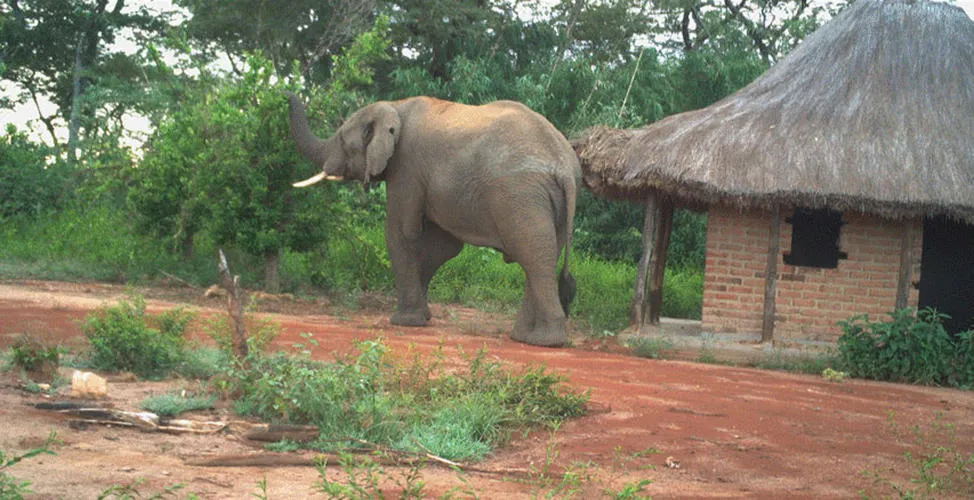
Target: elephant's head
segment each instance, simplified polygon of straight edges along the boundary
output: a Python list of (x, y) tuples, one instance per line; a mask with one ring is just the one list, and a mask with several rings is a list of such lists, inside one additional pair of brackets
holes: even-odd
[(394, 152), (399, 137), (401, 121), (397, 110), (389, 102), (379, 102), (363, 107), (350, 116), (333, 136), (325, 140), (316, 137), (310, 130), (303, 103), (296, 95), (289, 94), (291, 134), (301, 155), (323, 169), (320, 173), (306, 180), (293, 184), (297, 187), (305, 187), (323, 180), (356, 180), (368, 182), (381, 176)]

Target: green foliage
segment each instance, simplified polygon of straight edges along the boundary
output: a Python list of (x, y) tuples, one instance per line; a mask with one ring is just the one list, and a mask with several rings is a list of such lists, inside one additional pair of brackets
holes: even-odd
[(60, 350), (57, 346), (46, 346), (36, 338), (24, 333), (16, 339), (9, 349), (10, 362), (14, 366), (30, 372), (48, 372), (53, 373), (59, 364)]
[(117, 282), (137, 281), (157, 273), (159, 269), (173, 269), (174, 263), (153, 240), (134, 234), (126, 214), (107, 205), (98, 205), (85, 208), (77, 207), (68, 208), (38, 219), (17, 217), (0, 224), (0, 239), (5, 243), (0, 248), (0, 262), (5, 263), (0, 269), (6, 276), (38, 277), (50, 279), (72, 280), (77, 278)]
[(64, 205), (64, 198), (67, 194), (67, 171), (61, 163), (47, 165), (51, 153), (47, 147), (31, 142), (25, 132), (18, 131), (12, 124), (8, 124), (4, 135), (0, 135), (0, 220), (20, 214), (34, 216), (46, 214)]
[(155, 396), (151, 396), (147, 398), (140, 403), (141, 408), (161, 416), (169, 417), (178, 415), (185, 412), (208, 409), (212, 408), (216, 398), (215, 396), (205, 396), (197, 395), (183, 391), (178, 391)]
[(319, 479), (313, 486), (313, 490), (327, 495), (332, 499), (349, 499), (347, 500), (385, 498), (387, 496), (380, 487), (380, 481), (384, 479), (394, 481), (400, 490), (399, 499), (419, 499), (426, 498), (421, 473), (422, 469), (425, 465), (423, 461), (417, 461), (408, 468), (396, 476), (388, 472), (369, 456), (358, 457), (345, 453), (339, 453), (339, 464), (346, 477), (345, 482), (331, 481), (327, 478), (327, 461), (317, 461), (315, 465), (319, 475)]
[(652, 337), (634, 336), (626, 341), (626, 345), (634, 355), (645, 358), (654, 359), (663, 359), (665, 351), (673, 347), (671, 342), (663, 338)]
[(841, 363), (832, 352), (817, 354), (810, 353), (790, 354), (779, 349), (775, 349), (766, 354), (753, 365), (759, 369), (786, 371), (788, 372), (821, 375), (826, 379), (835, 378), (840, 378), (843, 372), (836, 371), (833, 367)]
[(9, 455), (0, 450), (0, 498), (7, 500), (20, 500), (33, 492), (30, 489), (30, 482), (19, 480), (8, 472), (9, 468), (24, 460), (30, 459), (42, 454), (55, 455), (50, 449), (51, 445), (57, 442), (55, 433), (51, 432), (44, 444), (37, 448), (32, 449), (20, 455)]
[(564, 392), (561, 386), (563, 379), (540, 368), (528, 368), (517, 374), (487, 360), (484, 350), (471, 359), (467, 371), (432, 378), (439, 361), (425, 362), (416, 357), (409, 366), (398, 364), (389, 355), (387, 348), (379, 340), (358, 343), (359, 354), (355, 357), (330, 363), (313, 362), (304, 356), (254, 354), (245, 363), (250, 369), (232, 368), (225, 378), (217, 382), (224, 392), (236, 398), (238, 411), (272, 421), (313, 424), (319, 427), (321, 434), (315, 447), (333, 449), (342, 445), (358, 446), (362, 441), (408, 451), (428, 452), (454, 460), (478, 460), (503, 441), (512, 428), (551, 425), (583, 413), (587, 395)]
[(968, 388), (974, 387), (974, 342), (972, 338), (974, 331), (966, 331), (952, 337), (944, 328), (941, 321), (944, 316), (932, 309), (924, 309), (917, 312), (911, 309), (901, 309), (890, 313), (890, 320), (870, 322), (864, 314), (839, 323), (844, 332), (838, 341), (839, 360), (844, 370), (854, 377), (900, 382)]
[(141, 377), (156, 377), (163, 376), (182, 361), (185, 343), (184, 334), (192, 315), (179, 309), (167, 311), (155, 316), (146, 315), (144, 298), (136, 295), (113, 306), (105, 306), (86, 316), (81, 328), (90, 344), (89, 353), (91, 366), (96, 369), (115, 371), (129, 371)]

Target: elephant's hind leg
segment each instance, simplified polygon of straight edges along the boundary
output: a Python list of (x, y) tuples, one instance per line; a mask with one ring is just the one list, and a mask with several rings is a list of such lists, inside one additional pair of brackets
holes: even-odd
[[(443, 264), (457, 255), (463, 249), (463, 242), (447, 232), (431, 221), (426, 220), (424, 226), (422, 247), (424, 251), (422, 257), (422, 268), (421, 275), (424, 297), (427, 293), (429, 284), (436, 272)], [(427, 301), (425, 305), (425, 316), (427, 320), (432, 318)]]
[(511, 334), (513, 340), (539, 346), (558, 347), (567, 344), (567, 320), (558, 296), (556, 275), (557, 250), (553, 229), (549, 238), (544, 238), (543, 234), (537, 238), (529, 240), (526, 251), (518, 252), (516, 259), (525, 271), (525, 289), (521, 307)]

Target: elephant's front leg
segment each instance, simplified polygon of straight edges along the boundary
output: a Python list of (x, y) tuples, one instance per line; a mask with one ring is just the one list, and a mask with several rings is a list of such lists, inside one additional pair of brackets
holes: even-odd
[(386, 242), (397, 293), (397, 309), (390, 318), (391, 324), (405, 326), (425, 326), (428, 318), (428, 310), (426, 292), (423, 280), (422, 229), (421, 218), (412, 224), (399, 217), (387, 217), (386, 230)]

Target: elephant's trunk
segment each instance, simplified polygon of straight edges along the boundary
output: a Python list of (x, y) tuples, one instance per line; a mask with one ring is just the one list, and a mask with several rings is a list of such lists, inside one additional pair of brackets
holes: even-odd
[(315, 183), (323, 179), (331, 177), (324, 170), (325, 162), (328, 156), (327, 151), (327, 141), (318, 138), (312, 133), (307, 119), (303, 102), (295, 95), (288, 92), (290, 120), (290, 127), (291, 135), (301, 156), (320, 168), (322, 168), (322, 172), (315, 176), (299, 183), (295, 183), (295, 187), (304, 187)]

